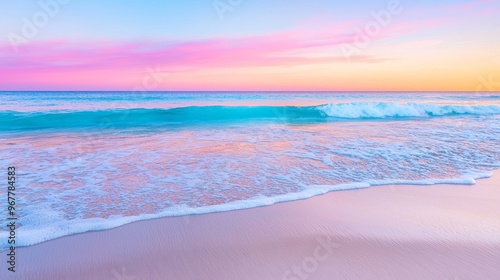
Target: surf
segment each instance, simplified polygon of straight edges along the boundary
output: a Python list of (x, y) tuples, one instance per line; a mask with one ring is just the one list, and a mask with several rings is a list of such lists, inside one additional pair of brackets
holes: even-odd
[(0, 124), (0, 131), (25, 131), (51, 129), (55, 130), (87, 128), (102, 129), (146, 128), (199, 125), (214, 123), (224, 124), (240, 122), (261, 121), (295, 123), (311, 123), (348, 120), (423, 118), (468, 115), (480, 116), (485, 115), (500, 115), (500, 106), (461, 106), (408, 103), (404, 104), (381, 102), (352, 103), (326, 104), (315, 106), (194, 106), (165, 109), (145, 109), (141, 108), (100, 110), (96, 111), (64, 111), (30, 112), (2, 111), (0, 117), (3, 121)]

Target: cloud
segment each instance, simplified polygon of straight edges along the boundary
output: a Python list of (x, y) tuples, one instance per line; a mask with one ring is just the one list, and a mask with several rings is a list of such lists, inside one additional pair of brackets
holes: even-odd
[[(289, 32), (240, 38), (216, 38), (208, 40), (189, 41), (181, 42), (177, 41), (155, 42), (94, 42), (74, 43), (62, 41), (36, 42), (21, 46), (19, 54), (13, 55), (9, 45), (0, 45), (0, 69), (54, 69), (58, 68), (73, 69), (87, 69), (93, 67), (111, 69), (157, 64), (163, 64), (169, 67), (177, 68), (228, 67), (257, 67), (299, 65), (322, 62), (320, 59), (303, 56), (291, 56), (286, 54), (296, 50), (304, 52), (320, 47), (335, 47), (341, 44), (354, 42), (357, 34), (353, 33), (353, 28), (334, 26), (315, 33), (306, 31)], [(396, 24), (389, 26), (383, 36), (374, 39), (379, 40), (413, 32), (417, 30), (434, 26), (434, 21)], [(323, 57), (324, 63), (337, 62), (344, 62), (338, 57)], [(368, 56), (360, 56), (355, 59), (359, 62), (372, 62)]]
[[(0, 45), (0, 84), (7, 85), (11, 88), (23, 88), (25, 84), (36, 85), (56, 84), (85, 87), (86, 84), (95, 85), (109, 85), (113, 82), (116, 87), (125, 82), (120, 80), (136, 78), (143, 74), (146, 67), (160, 66), (165, 72), (188, 73), (192, 71), (198, 71), (218, 69), (253, 68), (272, 67), (285, 69), (289, 67), (327, 64), (360, 63), (382, 63), (389, 59), (381, 55), (377, 56), (365, 54), (353, 55), (348, 62), (337, 46), (353, 43), (358, 35), (352, 31), (355, 27), (350, 24), (339, 24), (334, 26), (328, 26), (318, 31), (302, 30), (239, 38), (214, 38), (206, 40), (180, 41), (117, 42), (107, 41), (82, 42), (52, 41), (35, 41), (19, 47), (19, 53), (14, 54), (10, 45)], [(429, 20), (390, 24), (378, 38), (372, 38), (372, 41), (378, 41), (407, 34), (434, 27), (440, 24), (440, 20)], [(331, 48), (333, 52), (315, 53), (319, 49), (323, 50)]]

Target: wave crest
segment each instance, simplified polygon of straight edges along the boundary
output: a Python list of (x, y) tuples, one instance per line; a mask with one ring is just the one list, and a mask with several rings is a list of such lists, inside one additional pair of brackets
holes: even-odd
[(438, 116), (461, 115), (491, 115), (500, 114), (500, 106), (453, 106), (451, 105), (441, 106), (430, 104), (406, 103), (408, 104), (388, 103), (380, 102), (376, 103), (370, 102), (372, 103), (352, 103), (330, 104), (322, 105), (317, 108), (322, 111), (329, 117), (352, 119), (381, 118), (415, 117), (427, 117)]
[(459, 106), (409, 103), (405, 104), (376, 102), (368, 103), (344, 103), (302, 107), (292, 106), (256, 106), (252, 107), (238, 106), (218, 106), (184, 107), (168, 109), (118, 109), (95, 111), (70, 111), (34, 112), (27, 113), (23, 112), (6, 111), (0, 112), (0, 118), (4, 121), (0, 122), (0, 131), (54, 129), (69, 129), (88, 128), (107, 129), (114, 128), (118, 129), (140, 127), (162, 127), (196, 125), (211, 123), (227, 123), (257, 121), (261, 120), (275, 122), (306, 123), (337, 121), (344, 119), (367, 119), (410, 118), (462, 115), (495, 115), (500, 114), (500, 106)]

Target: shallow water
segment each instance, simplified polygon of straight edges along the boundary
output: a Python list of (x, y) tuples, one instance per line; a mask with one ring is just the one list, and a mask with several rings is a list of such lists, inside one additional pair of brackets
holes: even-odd
[[(0, 156), (7, 166), (15, 166), (17, 171), (17, 212), (19, 216), (18, 245), (24, 246), (74, 233), (111, 228), (133, 221), (159, 217), (233, 210), (304, 198), (334, 190), (360, 188), (393, 183), (428, 185), (439, 183), (473, 184), (475, 179), (489, 176), (492, 169), (500, 168), (500, 93), (256, 93), (242, 92), (208, 93), (143, 93), (139, 95), (115, 92), (0, 92), (1, 139)], [(6, 248), (6, 236), (3, 231), (0, 235), (0, 247)]]

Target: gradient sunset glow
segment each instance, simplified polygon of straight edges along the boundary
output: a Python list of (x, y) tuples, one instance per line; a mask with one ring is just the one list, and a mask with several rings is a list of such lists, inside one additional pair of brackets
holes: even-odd
[(141, 86), (151, 90), (303, 90), (377, 91), (388, 90), (435, 91), (491, 91), (500, 89), (500, 42), (500, 2), (484, 0), (454, 1), (416, 1), (400, 0), (355, 1), (349, 4), (323, 0), (309, 2), (280, 0), (276, 1), (251, 0), (233, 1), (151, 1), (147, 3), (116, 1), (41, 0), (37, 1), (11, 1), (0, 10), (0, 33), (4, 35), (0, 43), (0, 90), (133, 90)]

